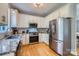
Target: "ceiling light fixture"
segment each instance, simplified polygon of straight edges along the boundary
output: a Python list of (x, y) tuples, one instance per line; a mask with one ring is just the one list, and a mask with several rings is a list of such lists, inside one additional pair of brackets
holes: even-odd
[(43, 7), (44, 4), (42, 3), (34, 3), (34, 7), (39, 8)]

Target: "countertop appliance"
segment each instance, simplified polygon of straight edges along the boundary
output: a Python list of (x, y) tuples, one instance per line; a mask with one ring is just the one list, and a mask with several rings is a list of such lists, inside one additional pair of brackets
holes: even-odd
[(71, 18), (67, 18), (61, 17), (60, 18), (52, 20), (53, 21), (50, 21), (49, 25), (50, 29), (49, 27), (50, 31), (50, 35), (49, 42), (49, 47), (59, 54), (62, 55), (69, 55), (71, 50)]

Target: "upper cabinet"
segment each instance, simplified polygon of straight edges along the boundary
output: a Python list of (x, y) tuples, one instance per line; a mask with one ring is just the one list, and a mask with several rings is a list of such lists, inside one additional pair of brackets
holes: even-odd
[(14, 9), (9, 10), (11, 11), (10, 14), (11, 12), (10, 18), (11, 24), (10, 22), (11, 26), (12, 27), (18, 27), (18, 21), (19, 23), (18, 18), (18, 10)]
[(78, 35), (79, 33), (79, 4), (76, 4), (76, 31)]
[(79, 4), (77, 4), (76, 7), (76, 20), (79, 20)]

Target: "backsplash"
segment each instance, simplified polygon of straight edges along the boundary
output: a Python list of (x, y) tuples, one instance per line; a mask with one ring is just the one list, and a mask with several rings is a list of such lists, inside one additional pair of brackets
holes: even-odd
[(38, 32), (41, 33), (49, 33), (49, 28), (38, 28)]
[[(49, 33), (49, 28), (37, 28), (38, 32), (41, 33)], [(22, 30), (23, 31), (27, 33), (28, 28), (22, 28), (18, 27), (17, 29), (19, 34), (22, 34)]]

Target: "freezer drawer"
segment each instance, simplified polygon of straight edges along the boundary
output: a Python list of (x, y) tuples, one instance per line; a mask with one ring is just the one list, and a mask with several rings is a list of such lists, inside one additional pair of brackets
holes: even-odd
[(63, 42), (58, 42), (57, 45), (57, 53), (61, 55), (63, 55)]
[(57, 44), (56, 40), (52, 40), (52, 49), (55, 51), (57, 51)]

